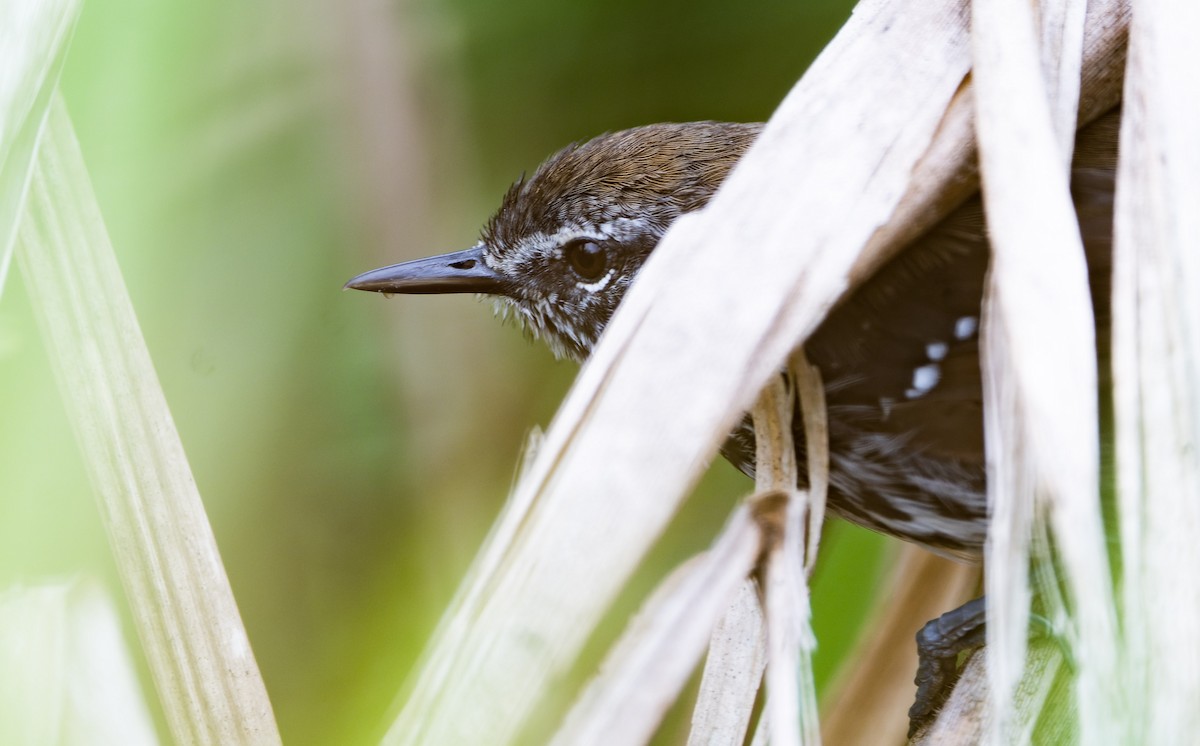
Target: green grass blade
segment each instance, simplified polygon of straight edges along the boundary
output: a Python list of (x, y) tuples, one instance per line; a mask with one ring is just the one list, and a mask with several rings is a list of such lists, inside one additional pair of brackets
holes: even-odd
[(17, 256), (98, 500), (99, 507), (172, 734), (178, 743), (280, 743), (272, 710), (243, 626), (204, 509), (122, 279), (65, 106), (55, 96), (29, 190), (27, 211), (20, 229)]

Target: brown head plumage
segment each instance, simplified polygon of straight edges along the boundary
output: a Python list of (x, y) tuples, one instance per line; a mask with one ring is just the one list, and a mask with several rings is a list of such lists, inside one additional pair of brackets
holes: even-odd
[(487, 223), (478, 246), (486, 266), (505, 282), (506, 291), (499, 294), (501, 312), (518, 319), (532, 334), (545, 340), (558, 355), (580, 359), (586, 357), (644, 260), (676, 217), (702, 207), (761, 129), (761, 124), (700, 123), (658, 124), (602, 135), (581, 145), (572, 145), (551, 156), (527, 179), (521, 179), (510, 188), (497, 212)]

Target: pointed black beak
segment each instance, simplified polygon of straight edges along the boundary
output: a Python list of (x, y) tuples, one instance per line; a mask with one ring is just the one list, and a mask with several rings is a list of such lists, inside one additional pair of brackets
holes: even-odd
[(465, 293), (505, 294), (506, 284), (484, 261), (482, 246), (477, 246), (467, 250), (410, 261), (377, 269), (358, 275), (345, 284), (344, 288), (385, 293), (422, 294)]

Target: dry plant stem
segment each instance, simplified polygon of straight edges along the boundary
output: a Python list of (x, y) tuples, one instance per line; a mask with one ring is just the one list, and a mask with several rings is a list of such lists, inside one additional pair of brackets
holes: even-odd
[[(788, 497), (781, 516), (771, 518), (778, 523), (782, 538), (770, 532), (765, 536), (769, 549), (766, 558), (766, 594), (769, 618), (768, 635), (774, 667), (768, 675), (777, 680), (768, 722), (803, 724), (805, 743), (818, 741), (815, 689), (812, 685), (811, 654), (815, 644), (810, 625), (807, 578), (815, 562), (828, 488), (828, 431), (824, 393), (819, 371), (809, 364), (801, 347), (793, 355), (788, 368), (798, 391), (788, 388), (781, 377), (772, 378), (753, 412), (756, 436), (756, 466), (759, 495), (779, 490)], [(695, 721), (688, 743), (727, 743), (741, 740), (750, 717), (757, 685), (756, 677), (762, 673), (762, 650), (758, 647), (763, 619), (736, 603), (714, 634), (696, 711), (704, 715)], [(805, 425), (810, 491), (803, 493), (796, 490), (798, 471), (791, 423), (796, 392), (801, 399)], [(789, 724), (787, 733), (776, 733), (776, 743), (796, 743), (801, 736)], [(725, 636), (736, 632), (741, 639), (734, 643)], [(713, 723), (719, 723), (725, 735), (717, 735)], [(794, 561), (795, 566), (786, 570), (780, 563)], [(799, 676), (800, 693), (792, 691)], [(802, 694), (799, 713), (794, 707)], [(803, 559), (805, 573), (797, 572)], [(779, 694), (780, 685), (788, 690)]]
[(1132, 721), (1127, 738), (1130, 743), (1179, 743), (1193, 741), (1200, 730), (1200, 646), (1195, 636), (1200, 626), (1200, 499), (1200, 231), (1200, 146), (1195, 123), (1200, 120), (1200, 91), (1196, 81), (1200, 52), (1194, 33), (1200, 26), (1200, 6), (1189, 0), (1173, 2), (1136, 2), (1130, 33), (1130, 55), (1121, 133), (1115, 224), (1113, 370), (1126, 641), (1124, 681), (1131, 697)]
[[(1012, 694), (1024, 670), (1030, 595), (1026, 576), (1034, 512), (1045, 512), (1052, 524), (1077, 615), (1074, 625), (1080, 668), (1077, 686), (1083, 742), (1100, 744), (1116, 738), (1119, 708), (1116, 687), (1116, 623), (1098, 496), (1099, 455), (1096, 352), (1087, 267), (1069, 190), (1070, 151), (1062, 145), (1074, 135), (1076, 102), (1047, 99), (1049, 95), (1070, 96), (1076, 89), (1064, 81), (1080, 76), (1076, 31), (1057, 29), (1043, 36), (1064, 42), (1039, 52), (1032, 6), (1001, 0), (973, 0), (973, 30), (978, 134), (984, 198), (993, 250), (985, 297), (982, 342), (989, 500), (992, 515), (987, 548), (988, 646), (993, 711), (991, 742), (1012, 743), (1019, 715), (1010, 710)], [(1081, 6), (1060, 16), (1083, 23), (1082, 0), (1064, 0)]]
[(756, 583), (745, 579), (732, 604), (713, 630), (689, 733), (688, 746), (720, 746), (744, 741), (766, 662), (765, 624)]
[(55, 96), (30, 189), (27, 215), (21, 225), (18, 258), (82, 452), (172, 735), (177, 743), (280, 743), (272, 711), (181, 444), (156, 377), (106, 233), (66, 109)]
[[(552, 743), (561, 746), (604, 746), (608, 744), (641, 744), (649, 741), (667, 708), (675, 700), (698, 663), (716, 623), (742, 587), (762, 549), (761, 529), (751, 506), (740, 507), (711, 549), (684, 564), (665, 580), (643, 606), (606, 659), (599, 674), (578, 699)], [(753, 695), (746, 705), (747, 720), (753, 705)]]
[(811, 610), (803, 563), (802, 522), (806, 500), (804, 493), (795, 493), (788, 499), (781, 516), (786, 525), (778, 542), (765, 558), (765, 615), (767, 623), (768, 663), (766, 678), (768, 696), (764, 712), (769, 728), (770, 742), (779, 746), (797, 746), (820, 743), (819, 719), (811, 656), (817, 644), (811, 628)]
[(807, 520), (805, 527), (805, 564), (806, 576), (811, 574), (816, 562), (825, 513), (829, 483), (829, 463), (828, 424), (825, 394), (819, 370), (808, 362), (802, 346), (793, 353), (789, 367), (795, 386), (804, 422), (808, 481), (809, 485)]
[[(760, 495), (778, 494), (784, 499), (764, 507), (760, 520), (764, 533), (763, 570), (768, 663), (766, 674), (768, 696), (764, 712), (769, 728), (771, 744), (782, 746), (820, 743), (818, 714), (811, 656), (816, 644), (811, 628), (811, 614), (806, 574), (804, 570), (806, 517), (809, 506), (808, 493), (797, 489), (798, 475), (791, 421), (794, 408), (794, 392), (781, 376), (776, 376), (767, 384), (752, 412), (756, 442), (756, 485)], [(806, 370), (805, 374), (815, 379), (818, 394), (820, 389), (820, 377)], [(813, 380), (805, 379), (811, 389)]]
[(777, 491), (790, 493), (797, 491), (798, 477), (797, 462), (792, 434), (791, 416), (794, 409), (795, 393), (782, 377), (776, 376), (768, 383), (751, 412), (754, 424), (756, 448), (756, 489), (759, 494)]
[(906, 544), (898, 548), (898, 556), (871, 613), (871, 619), (852, 654), (847, 657), (848, 663), (822, 696), (822, 741), (832, 744), (902, 743), (908, 728), (907, 711), (913, 700), (913, 679), (918, 663), (914, 638), (917, 631), (928, 621), (972, 598), (976, 593), (980, 568), (942, 558), (914, 545)]
[[(1082, 63), (1082, 53), (1087, 5), (1086, 0), (1042, 0), (1031, 5), (1040, 39), (1034, 43), (1040, 53), (1041, 69), (1050, 116), (1059, 150), (1063, 157), (1062, 167), (1069, 170), (1076, 129), (1080, 95)], [(1025, 16), (1021, 14), (1018, 20), (1023, 21)]]

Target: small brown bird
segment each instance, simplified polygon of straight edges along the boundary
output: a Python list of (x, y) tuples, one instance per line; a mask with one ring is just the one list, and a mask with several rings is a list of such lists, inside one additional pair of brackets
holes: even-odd
[[(900, 253), (834, 309), (805, 345), (809, 359), (820, 368), (827, 390), (831, 461), (829, 509), (847, 520), (969, 562), (979, 560), (988, 529), (978, 332), (984, 279), (989, 257), (982, 203), (977, 195)], [(472, 249), (377, 269), (350, 280), (345, 287), (387, 293), (483, 293), (499, 298), (499, 308), (562, 356), (578, 360), (586, 358), (648, 255), (677, 216), (702, 207), (762, 128), (759, 124), (696, 123), (652, 125), (605, 135), (563, 149), (544, 162), (531, 177), (514, 183)], [(1106, 340), (1117, 113), (1112, 112), (1081, 133), (1073, 173), (1073, 189), (1091, 269), (1100, 340)], [(923, 658), (913, 722), (931, 713), (953, 673), (957, 652), (982, 643), (982, 598), (927, 625), (917, 637)], [(722, 454), (746, 474), (754, 474), (754, 431), (747, 418), (722, 447)], [(804, 463), (802, 427), (795, 431), (799, 461)]]

